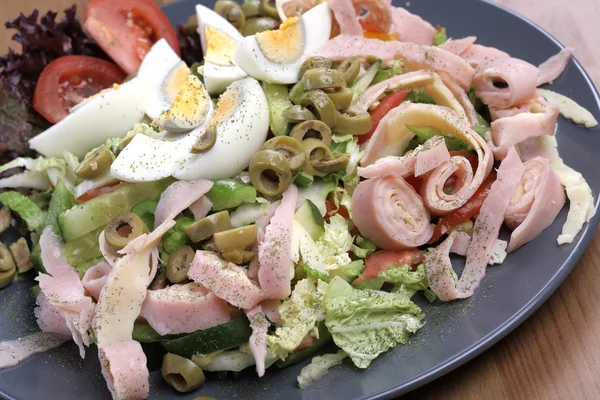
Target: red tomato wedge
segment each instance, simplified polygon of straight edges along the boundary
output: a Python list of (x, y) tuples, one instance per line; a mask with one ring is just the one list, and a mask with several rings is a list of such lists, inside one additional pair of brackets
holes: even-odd
[(107, 193), (109, 193), (117, 189), (121, 185), (121, 181), (117, 183), (111, 184), (94, 189), (92, 189), (85, 193), (81, 196), (76, 199), (78, 203), (83, 203)]
[(33, 104), (34, 109), (52, 123), (57, 123), (69, 114), (69, 108), (78, 104), (84, 99), (97, 93), (103, 89), (111, 86), (115, 83), (121, 83), (126, 78), (126, 74), (116, 65), (108, 61), (93, 57), (72, 55), (58, 58), (46, 66), (39, 77), (34, 93)]
[(358, 143), (360, 144), (364, 143), (371, 138), (378, 126), (380, 121), (385, 117), (390, 110), (399, 106), (410, 91), (408, 90), (399, 91), (391, 93), (383, 99), (375, 109), (371, 112), (372, 128), (370, 132), (364, 135), (358, 136)]
[(179, 56), (180, 48), (175, 30), (163, 12), (150, 0), (93, 0), (87, 7), (84, 28), (108, 55), (125, 71), (129, 74), (137, 72), (142, 60), (155, 42), (164, 38)]
[(362, 278), (358, 278), (351, 283), (356, 284), (376, 277), (379, 273), (388, 269), (391, 265), (402, 266), (407, 264), (412, 265), (419, 264), (425, 260), (425, 252), (421, 250), (415, 249), (413, 250), (404, 250), (400, 251), (386, 250), (381, 250), (372, 254), (365, 259), (366, 268), (362, 274)]
[(474, 217), (479, 214), (482, 205), (489, 193), (492, 184), (496, 179), (496, 173), (494, 169), (466, 204), (440, 219), (435, 228), (433, 236), (428, 243), (431, 244), (436, 242), (451, 229), (456, 226), (469, 219)]
[(345, 219), (350, 219), (348, 211), (345, 206), (340, 206), (337, 210), (335, 204), (331, 201), (330, 200), (326, 200), (325, 205), (326, 203), (326, 213), (324, 217), (324, 219), (328, 222), (331, 217), (337, 213)]

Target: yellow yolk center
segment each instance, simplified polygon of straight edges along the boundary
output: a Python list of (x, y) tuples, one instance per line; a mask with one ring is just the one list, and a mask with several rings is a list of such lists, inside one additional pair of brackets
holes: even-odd
[(259, 33), (255, 35), (257, 43), (264, 56), (270, 61), (278, 63), (290, 63), (295, 61), (301, 57), (304, 47), (303, 26), (299, 17), (292, 17), (285, 20), (279, 29)]
[(224, 33), (210, 26), (206, 26), (205, 31), (206, 47), (206, 53), (204, 58), (211, 63), (223, 66), (228, 66), (233, 65), (232, 60), (236, 47), (236, 41)]
[(231, 87), (220, 96), (214, 115), (208, 124), (215, 126), (228, 119), (234, 114), (238, 107), (241, 101), (242, 95), (242, 91), (237, 87)]

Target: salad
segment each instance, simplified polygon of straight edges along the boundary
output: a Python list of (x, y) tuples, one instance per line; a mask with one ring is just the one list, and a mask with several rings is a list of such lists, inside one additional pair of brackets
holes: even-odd
[[(568, 47), (538, 67), (475, 41), (475, 37), (448, 39), (446, 30), (384, 0), (276, 0), (217, 1), (214, 10), (197, 4), (196, 15), (176, 31), (151, 0), (92, 0), (82, 29), (72, 8), (58, 24), (52, 12), (37, 22), (37, 13), (8, 22), (24, 45), (23, 54), (10, 53), (2, 59), (2, 126), (17, 139), (4, 145), (6, 163), (0, 167), (0, 230), (16, 225), (26, 230), (26, 237), (0, 249), (0, 286), (7, 287), (19, 273), (37, 280), (35, 314), (41, 331), (15, 341), (0, 343), (0, 367), (10, 367), (31, 355), (74, 340), (83, 358), (89, 345), (96, 344), (103, 375), (114, 399), (143, 399), (149, 396), (149, 372), (158, 360), (164, 381), (181, 393), (199, 389), (211, 374), (235, 374), (252, 367), (260, 378), (272, 366), (283, 368), (310, 358), (332, 341), (339, 351), (314, 357), (297, 378), (302, 389), (348, 358), (357, 368), (367, 368), (379, 355), (408, 341), (428, 320), (412, 299), (421, 295), (431, 302), (466, 299), (476, 293), (488, 265), (498, 264), (552, 224), (565, 204), (570, 208), (557, 245), (570, 243), (595, 213), (593, 194), (582, 175), (562, 162), (555, 137), (559, 115), (591, 128), (598, 124), (590, 113), (565, 96), (539, 87), (558, 79), (574, 51)], [(460, 278), (453, 268), (449, 253), (466, 257)], [(41, 70), (25, 74), (28, 57), (40, 60)], [(512, 231), (509, 242), (498, 238), (502, 225)], [(43, 38), (30, 45), (31, 35)], [(16, 145), (26, 139), (28, 148)]]

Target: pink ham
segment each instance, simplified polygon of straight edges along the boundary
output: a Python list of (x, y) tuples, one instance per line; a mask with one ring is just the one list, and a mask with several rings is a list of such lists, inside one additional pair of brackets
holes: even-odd
[[(484, 67), (479, 69), (472, 82), (475, 88), (477, 96), (486, 104), (492, 107), (501, 108), (509, 108), (528, 101), (537, 97), (536, 89), (539, 70), (534, 66), (522, 60), (514, 58), (500, 58), (486, 63)], [(495, 86), (493, 82), (500, 82), (509, 86), (501, 88)]]
[(357, 14), (350, 0), (329, 0), (329, 4), (335, 18), (339, 26), (340, 33), (344, 35), (357, 36), (363, 36), (363, 31), (358, 19)]
[(349, 57), (364, 57), (372, 55), (384, 61), (391, 61), (400, 57), (404, 58), (409, 67), (416, 69), (428, 69), (440, 72), (444, 71), (451, 75), (461, 86), (464, 90), (468, 90), (475, 72), (471, 66), (462, 58), (452, 53), (434, 46), (421, 45), (396, 41), (382, 41), (378, 39), (371, 39), (360, 36), (340, 35), (326, 42), (321, 48), (315, 51), (313, 55), (323, 56), (338, 62)]
[[(279, 205), (281, 201), (276, 201), (271, 204), (267, 210), (265, 214), (258, 218), (255, 224), (257, 231), (257, 239), (252, 248), (252, 251), (257, 255), (259, 247), (264, 239), (265, 230)], [(257, 278), (258, 274), (259, 266), (259, 261), (258, 257), (254, 257), (251, 261), (249, 265), (248, 272), (249, 277), (253, 279)]]
[(426, 269), (430, 286), (440, 300), (445, 301), (470, 297), (478, 287), (485, 274), (487, 266), (491, 259), (493, 249), (508, 206), (524, 171), (524, 167), (516, 151), (512, 148), (498, 170), (498, 178), (492, 185), (490, 192), (483, 204), (479, 215), (475, 224), (474, 233), (467, 250), (467, 261), (461, 277), (458, 282), (454, 281), (450, 271), (451, 265), (449, 251), (460, 252), (465, 249), (463, 245), (454, 245), (458, 232), (451, 233), (447, 239), (428, 254), (426, 261)]
[(435, 32), (435, 28), (428, 22), (424, 20), (419, 16), (411, 13), (405, 9), (400, 7), (391, 7), (391, 13), (393, 24), (391, 32), (396, 34), (399, 39), (404, 42), (426, 45), (432, 45)]
[(138, 400), (147, 399), (149, 395), (149, 372), (146, 365), (147, 360), (140, 344), (137, 341), (131, 340), (109, 344), (104, 346), (99, 349), (99, 357), (102, 369), (102, 373), (114, 400)]
[(421, 176), (436, 168), (442, 164), (450, 160), (450, 155), (446, 146), (444, 138), (440, 136), (436, 136), (426, 141), (422, 146), (420, 146), (413, 152), (415, 155), (415, 162), (414, 175), (417, 177)]
[(105, 237), (104, 231), (102, 231), (99, 236), (99, 247), (102, 254), (107, 263), (112, 267), (116, 264), (119, 259), (119, 255), (117, 253), (108, 242)]
[(40, 292), (36, 299), (36, 304), (37, 306), (34, 310), (38, 325), (43, 332), (54, 333), (69, 337), (72, 335), (64, 317), (56, 307), (49, 302), (43, 292)]
[(205, 329), (228, 322), (230, 318), (229, 310), (227, 302), (219, 298), (213, 293), (208, 291), (196, 282), (182, 285), (172, 285), (160, 290), (147, 290), (147, 295), (142, 307), (140, 315), (146, 320), (155, 331), (161, 335), (189, 333)]
[(84, 275), (82, 283), (87, 292), (96, 300), (98, 300), (100, 296), (100, 292), (106, 283), (110, 272), (112, 268), (110, 264), (105, 261), (103, 261), (98, 264), (88, 269)]
[(461, 57), (466, 60), (469, 64), (475, 68), (481, 69), (490, 63), (500, 60), (510, 58), (510, 55), (502, 51), (492, 47), (489, 47), (476, 44), (473, 44), (460, 54)]
[(249, 278), (246, 269), (221, 259), (217, 254), (207, 251), (197, 251), (194, 259), (188, 272), (188, 277), (195, 282), (200, 283), (220, 298), (237, 307), (245, 309), (250, 309), (254, 307), (265, 298), (265, 294), (257, 284)]
[(352, 207), (354, 218), (354, 223), (363, 235), (371, 240), (378, 246), (384, 249), (397, 250), (412, 248), (425, 244), (432, 236), (434, 227), (430, 222), (430, 217), (420, 197), (415, 191), (402, 177), (390, 177), (371, 179), (359, 183), (352, 196)]
[(552, 83), (563, 72), (571, 58), (574, 52), (573, 48), (568, 47), (562, 49), (559, 53), (553, 56), (543, 63), (538, 66), (540, 73), (537, 82), (537, 86), (539, 86), (548, 83)]
[(388, 176), (406, 177), (414, 174), (415, 166), (415, 155), (412, 153), (399, 157), (389, 156), (379, 159), (375, 163), (365, 167), (359, 167), (357, 172), (360, 177), (369, 179), (376, 178), (380, 178)]
[(161, 195), (160, 200), (155, 211), (155, 222), (154, 227), (155, 229), (165, 221), (173, 220), (177, 215), (190, 206), (199, 199), (211, 189), (213, 185), (212, 181), (199, 179), (194, 181), (178, 181), (170, 185)]
[[(506, 155), (508, 149), (517, 144), (531, 138), (546, 135), (554, 135), (555, 130), (559, 114), (559, 107), (549, 103), (540, 96), (534, 101), (530, 102), (528, 107), (521, 107), (516, 109), (512, 109), (515, 115), (503, 117), (495, 120), (491, 125), (492, 129), (488, 144), (494, 154), (496, 159), (503, 159)], [(504, 115), (509, 115), (509, 113), (504, 113)], [(520, 112), (527, 110), (529, 112)]]
[(505, 224), (513, 230), (508, 248), (508, 252), (514, 251), (537, 236), (553, 222), (565, 203), (565, 195), (564, 190), (546, 158), (537, 157), (524, 163), (525, 169), (517, 190), (510, 203), (505, 213)]
[(84, 288), (77, 272), (67, 262), (60, 239), (57, 235), (53, 233), (51, 227), (47, 227), (43, 232), (40, 238), (41, 256), (42, 262), (49, 275), (40, 273), (37, 279), (41, 290), (50, 304), (63, 316), (76, 344), (79, 348), (81, 357), (84, 358), (85, 354), (84, 345), (89, 347), (90, 341), (88, 331), (91, 325), (94, 312), (94, 305), (91, 298), (86, 296)]
[(439, 46), (441, 48), (445, 50), (455, 54), (460, 55), (468, 50), (475, 42), (477, 38), (473, 36), (467, 37), (460, 39), (452, 39), (447, 41), (443, 44)]
[(291, 259), (292, 251), (292, 229), (294, 218), (294, 214), (297, 202), (298, 192), (296, 186), (292, 184), (286, 190), (279, 205), (265, 230), (264, 238), (258, 249), (259, 268), (258, 273), (258, 281), (265, 294), (265, 299), (284, 299), (291, 295), (291, 271), (293, 264)]
[(265, 313), (262, 309), (260, 305), (259, 305), (246, 312), (246, 316), (248, 317), (252, 329), (252, 333), (249, 339), (249, 346), (255, 360), (257, 373), (260, 378), (265, 374), (265, 362), (267, 355), (267, 335), (270, 324), (266, 317)]
[(279, 311), (279, 306), (281, 305), (281, 301), (278, 299), (269, 299), (261, 302), (260, 305), (263, 311), (266, 315), (269, 320), (275, 324), (279, 324), (282, 320)]
[(212, 208), (212, 203), (206, 196), (202, 196), (201, 198), (192, 203), (189, 207), (190, 210), (193, 214), (196, 221), (200, 220), (207, 216)]
[(453, 79), (446, 74), (442, 73), (440, 75), (444, 83), (454, 96), (462, 107), (469, 122), (473, 126), (478, 125), (478, 120), (476, 111), (467, 94)]
[[(389, 32), (392, 24), (392, 19), (390, 13), (390, 6), (386, 0), (329, 0), (330, 7), (339, 26), (340, 34), (355, 36), (363, 36), (363, 28), (370, 31), (381, 32)], [(359, 20), (359, 16), (364, 9), (368, 12)]]

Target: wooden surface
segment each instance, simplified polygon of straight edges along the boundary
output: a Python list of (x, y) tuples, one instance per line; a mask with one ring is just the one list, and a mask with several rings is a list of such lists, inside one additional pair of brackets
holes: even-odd
[[(412, 393), (408, 398), (453, 400), (510, 399), (600, 399), (600, 307), (598, 303), (600, 288), (600, 236), (597, 232), (594, 241), (572, 273), (552, 297), (527, 321), (501, 342), (473, 361), (440, 379)], [(497, 2), (520, 13), (542, 26), (566, 45), (574, 47), (577, 51), (577, 57), (591, 76), (596, 85), (600, 87), (600, 49), (598, 35), (598, 25), (600, 21), (600, 0), (501, 0)], [(80, 18), (89, 0), (0, 0), (0, 21), (5, 21), (21, 12), (29, 13), (34, 7), (43, 10), (62, 10), (74, 2), (78, 4)], [(9, 43), (11, 33), (0, 29), (0, 53), (4, 53)], [(157, 4), (164, 4), (170, 0), (156, 0)]]

